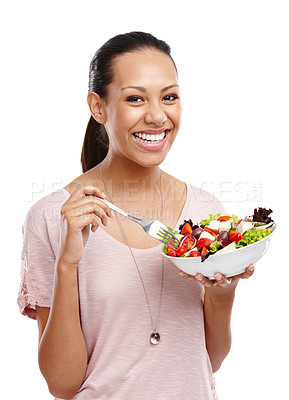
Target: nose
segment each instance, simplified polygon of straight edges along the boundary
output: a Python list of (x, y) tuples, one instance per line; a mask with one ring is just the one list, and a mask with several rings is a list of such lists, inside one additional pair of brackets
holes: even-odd
[(148, 104), (145, 115), (145, 123), (149, 124), (153, 124), (157, 126), (162, 126), (165, 121), (167, 120), (167, 116), (162, 104), (156, 103), (152, 103), (154, 104)]

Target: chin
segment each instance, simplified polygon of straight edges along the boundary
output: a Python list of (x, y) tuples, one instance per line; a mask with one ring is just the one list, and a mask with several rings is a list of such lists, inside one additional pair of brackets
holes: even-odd
[(158, 166), (163, 163), (167, 155), (167, 153), (165, 154), (160, 155), (154, 154), (148, 154), (141, 156), (143, 157), (138, 157), (131, 160), (138, 164), (144, 167), (148, 168)]

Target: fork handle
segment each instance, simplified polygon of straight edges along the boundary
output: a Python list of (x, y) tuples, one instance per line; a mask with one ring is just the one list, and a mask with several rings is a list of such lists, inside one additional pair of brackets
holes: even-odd
[(119, 208), (113, 204), (111, 203), (107, 200), (94, 195), (93, 196), (97, 197), (97, 198), (105, 203), (112, 209), (122, 215), (132, 220), (137, 223), (141, 224), (141, 222), (142, 220), (130, 214)]

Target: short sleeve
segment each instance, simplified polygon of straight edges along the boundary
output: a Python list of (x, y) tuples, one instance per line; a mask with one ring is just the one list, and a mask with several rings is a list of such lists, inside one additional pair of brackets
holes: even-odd
[(25, 226), (23, 228), (23, 246), (21, 260), (21, 280), (18, 298), (18, 303), (21, 313), (33, 319), (36, 319), (36, 305), (44, 307), (51, 307), (51, 303), (54, 275), (55, 257), (51, 248), (35, 233)]
[(51, 307), (54, 279), (55, 265), (60, 245), (60, 214), (61, 202), (58, 202), (56, 197), (47, 197), (33, 206), (28, 212), (22, 228), (23, 238), (23, 245), (21, 259), (21, 279), (17, 302), (21, 313), (33, 319), (36, 319), (36, 305), (43, 307)]

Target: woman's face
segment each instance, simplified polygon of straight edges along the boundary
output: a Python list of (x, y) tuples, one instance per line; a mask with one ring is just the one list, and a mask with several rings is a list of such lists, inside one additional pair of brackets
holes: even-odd
[(116, 58), (114, 62), (114, 79), (108, 86), (107, 98), (104, 102), (105, 116), (105, 127), (109, 136), (109, 149), (110, 155), (116, 155), (127, 158), (134, 162), (146, 167), (160, 164), (166, 156), (177, 134), (180, 125), (181, 107), (176, 69), (170, 57), (159, 51), (149, 49), (133, 53), (127, 53)]

